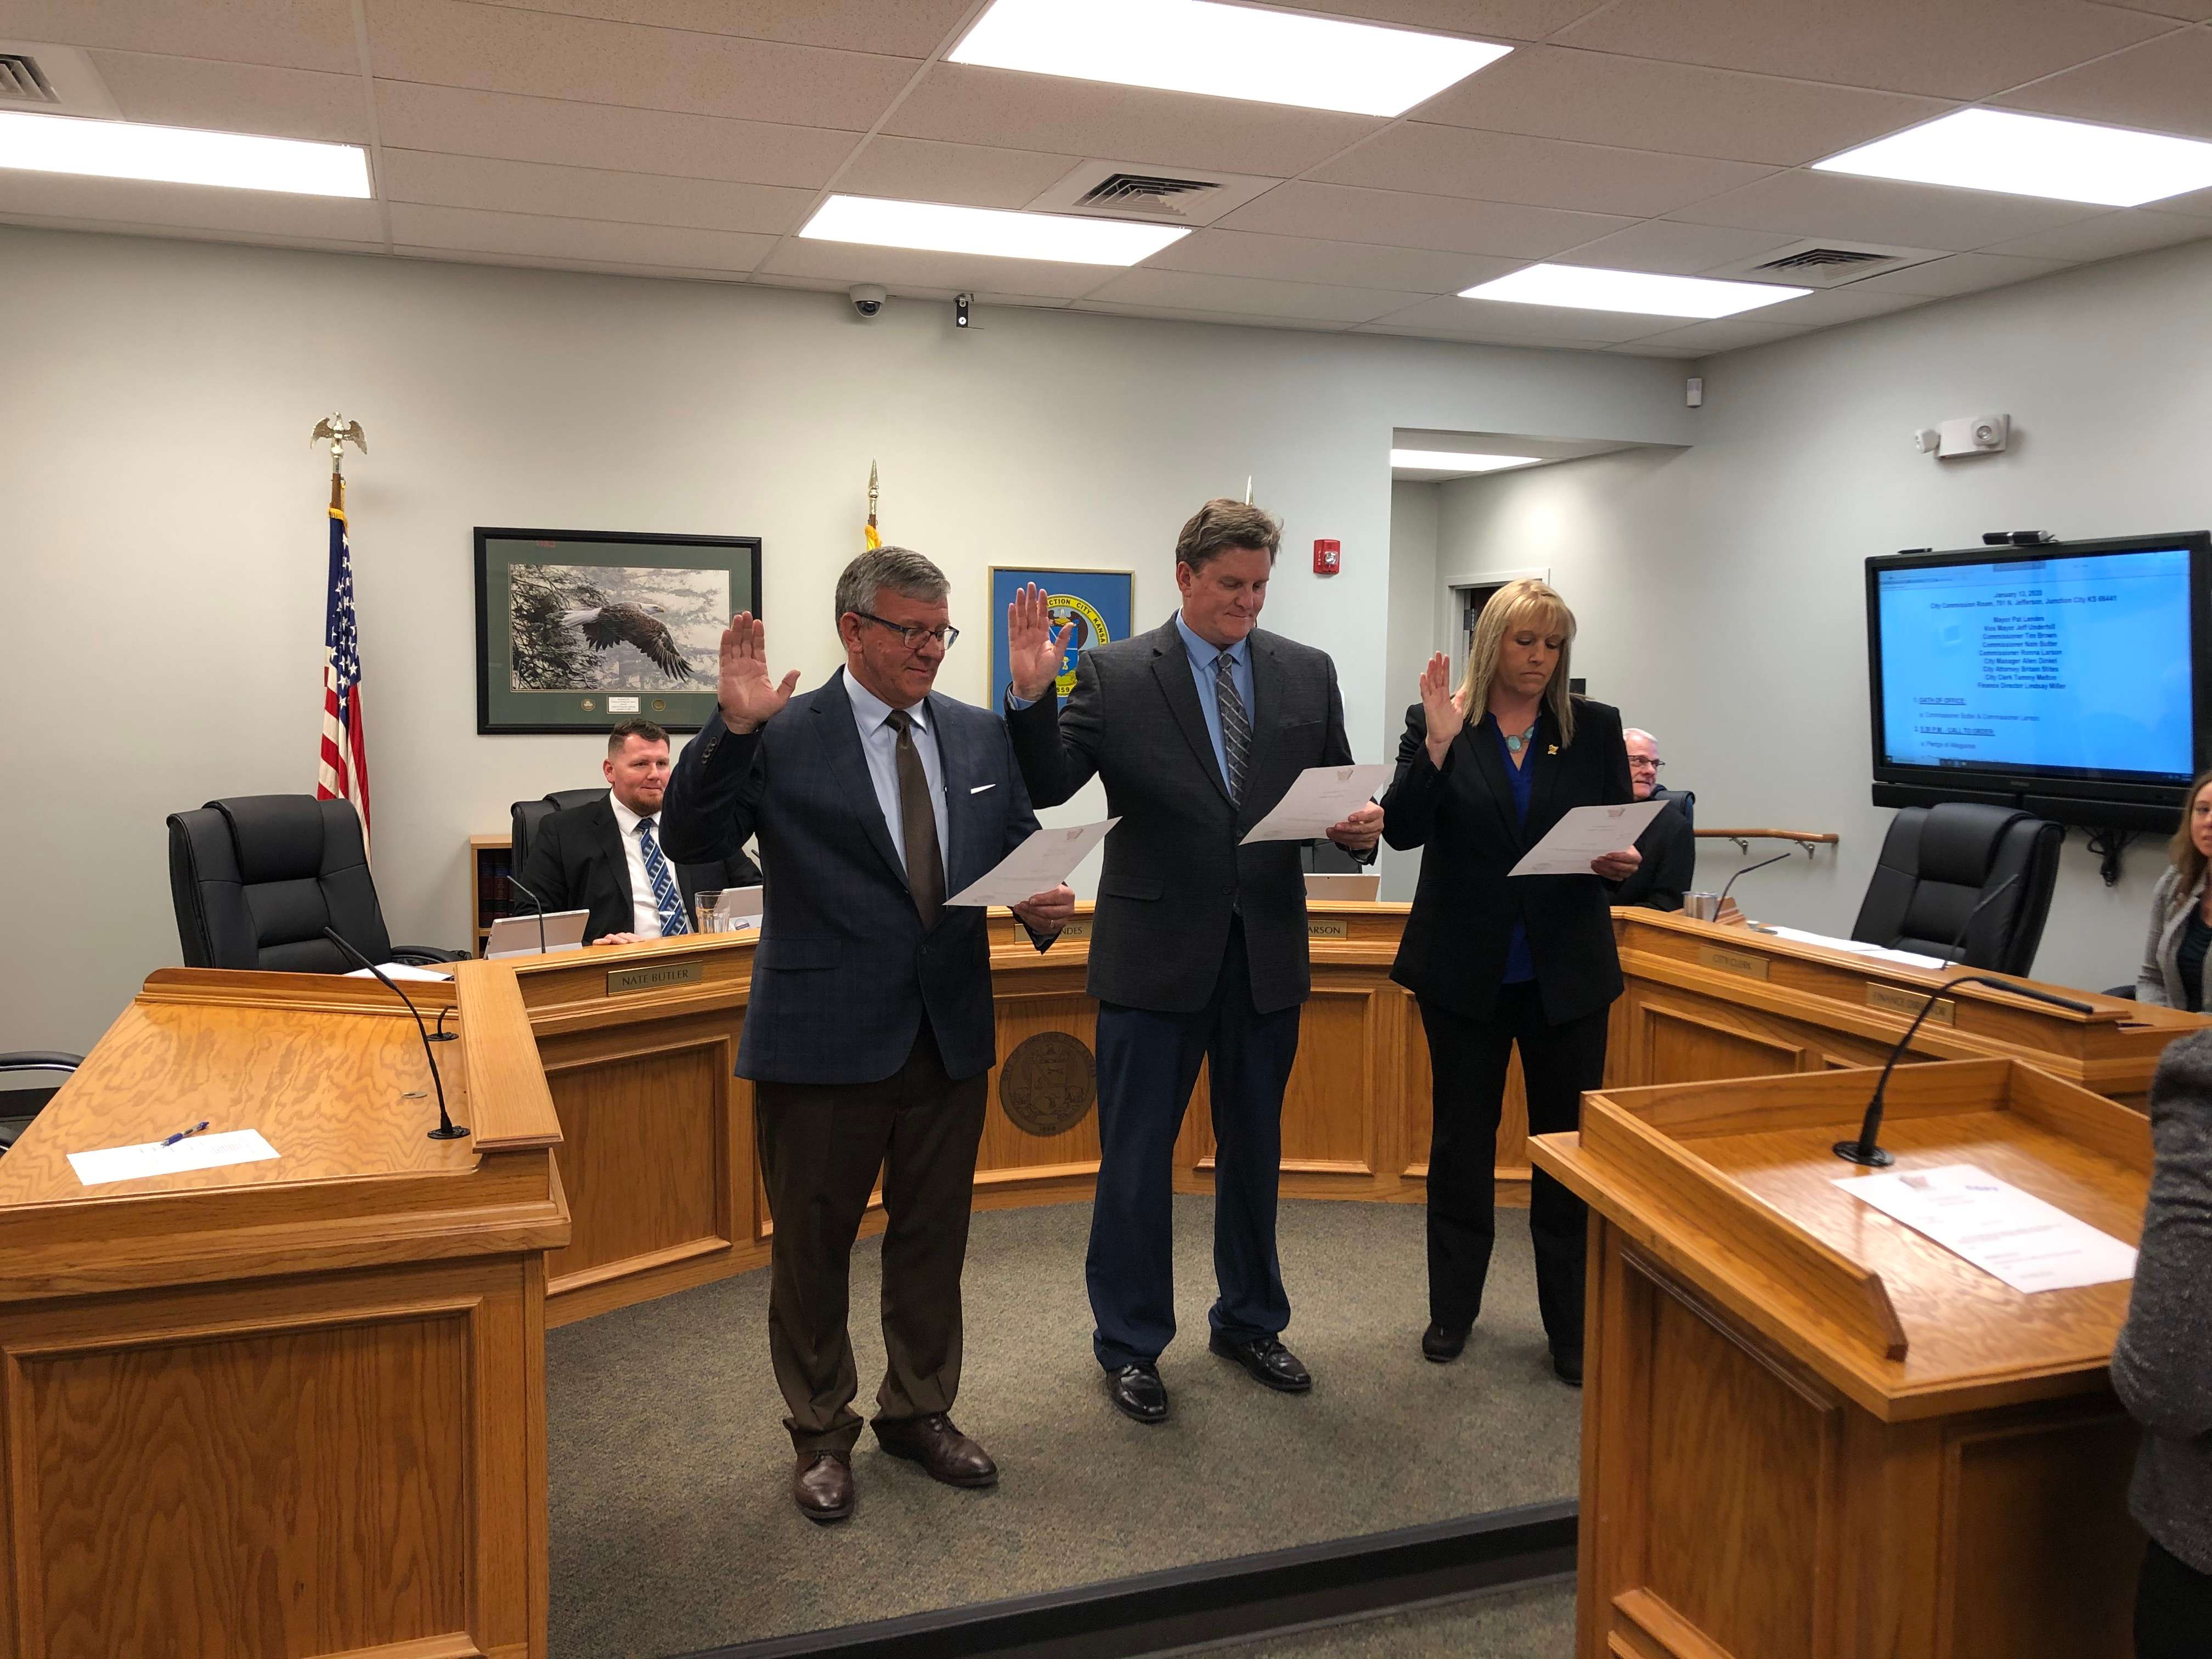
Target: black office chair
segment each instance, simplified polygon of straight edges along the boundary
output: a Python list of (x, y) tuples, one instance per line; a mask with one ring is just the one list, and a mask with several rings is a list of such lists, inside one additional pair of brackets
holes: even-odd
[(2024, 811), (1978, 804), (1946, 803), (1929, 808), (1902, 808), (1893, 821), (1851, 936), (1858, 941), (1939, 957), (1972, 968), (2024, 975), (2032, 969), (2057, 879), (2063, 827)]
[[(555, 791), (538, 799), (511, 804), (511, 871), (519, 873), (525, 869), (530, 840), (538, 826), (554, 813), (606, 798), (609, 792), (604, 787)], [(689, 891), (708, 891), (759, 884), (762, 877), (753, 861), (742, 852), (727, 860), (704, 864), (684, 864), (676, 866), (681, 881)]]
[[(51, 1087), (0, 1091), (0, 1154), (12, 1149), (16, 1140), (60, 1085)], [(0, 1054), (0, 1075), (42, 1072), (71, 1074), (82, 1064), (83, 1056), (57, 1051), (21, 1051)]]
[(1696, 798), (1694, 791), (1674, 789), (1670, 787), (1662, 799), (1672, 803), (1694, 830), (1694, 816)]
[(391, 944), (369, 869), (359, 818), (350, 803), (301, 795), (264, 795), (218, 800), (168, 817), (170, 879), (183, 956), (187, 967), (343, 974), (358, 966), (321, 934), (327, 926), (374, 961), (433, 964), (468, 959), (466, 951)]

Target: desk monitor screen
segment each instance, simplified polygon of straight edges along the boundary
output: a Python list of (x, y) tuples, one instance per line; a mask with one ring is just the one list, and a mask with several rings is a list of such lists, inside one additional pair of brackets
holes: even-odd
[[(2212, 580), (2212, 538), (2196, 533), (1869, 559), (1867, 577), (1876, 802), (1899, 805), (1935, 799), (2011, 799), (2061, 820), (2131, 827), (2125, 806), (2154, 817), (2175, 809), (2212, 736), (2206, 714), (2207, 583)], [(1885, 801), (1881, 785), (1917, 786), (1915, 799)]]
[[(540, 953), (539, 917), (533, 913), (495, 919), (488, 933), (484, 954), (486, 959)], [(547, 913), (544, 916), (544, 949), (547, 953), (579, 949), (583, 945), (589, 917), (588, 909)]]

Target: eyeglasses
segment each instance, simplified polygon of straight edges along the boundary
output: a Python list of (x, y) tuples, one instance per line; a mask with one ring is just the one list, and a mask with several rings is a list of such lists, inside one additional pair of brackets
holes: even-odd
[(949, 650), (959, 636), (960, 630), (947, 623), (933, 629), (913, 624), (901, 624), (867, 612), (850, 612), (866, 622), (873, 623), (897, 633), (908, 650), (918, 650), (925, 639), (934, 639), (941, 648)]
[(1655, 771), (1664, 768), (1666, 764), (1663, 760), (1631, 756), (1629, 759), (1629, 764), (1632, 770), (1649, 769)]

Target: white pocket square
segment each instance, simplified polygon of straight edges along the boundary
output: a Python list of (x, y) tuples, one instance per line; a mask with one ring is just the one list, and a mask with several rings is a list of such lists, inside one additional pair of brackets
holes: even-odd
[(995, 783), (988, 783), (971, 787), (969, 793), (973, 795), (987, 792), (996, 787)]

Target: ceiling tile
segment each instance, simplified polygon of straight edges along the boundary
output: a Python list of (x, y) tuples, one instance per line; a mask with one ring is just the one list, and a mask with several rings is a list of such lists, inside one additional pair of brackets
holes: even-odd
[(1772, 0), (1622, 0), (1561, 33), (1556, 43), (1648, 58), (1952, 99), (1981, 98), (2153, 37), (2175, 26), (2155, 17), (2073, 0), (1873, 0), (1822, 4), (1778, 4)]
[(2212, 137), (2212, 99), (2207, 99), (2207, 85), (2212, 82), (2212, 31), (2187, 30), (2052, 76), (1992, 100), (2000, 106), (2145, 130), (2200, 137)]
[(1675, 155), (1408, 122), (1315, 172), (1317, 181), (1632, 216), (1656, 216), (1753, 181), (1768, 169), (1737, 161)]
[(1265, 280), (1234, 276), (1143, 268), (1127, 270), (1102, 285), (1086, 297), (1112, 303), (1169, 307), (1191, 310), (1347, 323), (1370, 319), (1399, 310), (1423, 296), (1414, 292)]
[(1241, 327), (1261, 326), (1305, 331), (1343, 332), (1346, 325), (1337, 320), (1208, 311), (1182, 307), (1114, 303), (1091, 300), (1079, 300), (1065, 307), (1068, 312), (1152, 319), (1204, 323)]
[(1294, 181), (1279, 186), (1220, 219), (1216, 228), (1268, 232), (1525, 259), (1539, 258), (1631, 226), (1632, 219), (1522, 205)]
[(135, 122), (331, 142), (366, 143), (370, 137), (366, 102), (359, 74), (338, 74), (134, 52), (94, 50), (89, 56), (125, 118)]
[(574, 257), (402, 245), (391, 250), (396, 257), (441, 263), (493, 266), (503, 269), (544, 270), (667, 280), (734, 283), (748, 283), (750, 279), (744, 272)]
[(393, 202), (390, 209), (393, 242), (409, 246), (461, 249), (486, 253), (513, 253), (556, 258), (575, 258), (629, 264), (650, 264), (702, 271), (748, 272), (776, 244), (773, 236), (462, 209)]
[(1744, 314), (1743, 319), (1776, 327), (1820, 326), (1870, 317), (1929, 303), (1931, 296), (1899, 291), (1869, 289), (1861, 283), (1792, 298)]
[(859, 131), (873, 125), (910, 78), (915, 67), (910, 60), (545, 15), (463, 0), (369, 0), (373, 63), (380, 77), (617, 105)]
[(1559, 252), (1561, 262), (1612, 269), (1674, 275), (1695, 275), (1802, 240), (1800, 237), (1772, 232), (1693, 224), (1666, 220), (1650, 220)]
[(2197, 240), (2212, 234), (2212, 222), (2145, 209), (2132, 209), (2110, 212), (2051, 230), (1990, 244), (1982, 251), (1995, 255), (2015, 255), (2034, 259), (2081, 262), (2107, 258)]
[(1606, 0), (1334, 0), (1323, 9), (1328, 15), (1391, 23), (1451, 33), (1481, 35), (1510, 40), (1541, 40), (1581, 17), (1601, 8)]
[(867, 143), (836, 184), (841, 192), (1004, 209), (1021, 209), (1073, 169), (1083, 157), (910, 138), (878, 136)]
[(174, 0), (7, 0), (0, 7), (0, 34), (12, 39), (344, 73), (357, 73), (360, 67), (349, 0), (214, 0), (208, 3), (182, 4)]
[(922, 58), (930, 56), (970, 9), (971, 0), (483, 0), (530, 11), (562, 14), (682, 30)]
[(1386, 124), (1375, 118), (943, 63), (933, 65), (883, 127), (891, 135), (1109, 159), (1147, 167), (1221, 169), (1277, 178), (1303, 172)]
[(1427, 122), (1694, 155), (1792, 165), (1810, 161), (1947, 112), (1945, 102), (1858, 88), (1821, 85), (1649, 59), (1540, 46), (1519, 50), (1418, 108), (1418, 118)]
[(1630, 349), (1641, 350), (1644, 349), (1677, 350), (1693, 349), (1701, 354), (1722, 352), (1765, 343), (1811, 331), (1808, 327), (1786, 327), (1731, 319), (1705, 321), (1645, 337), (1634, 342)]
[(2104, 210), (2080, 204), (1960, 189), (1802, 171), (1775, 174), (1737, 191), (1705, 200), (1672, 216), (1686, 222), (1953, 251), (1974, 250), (2001, 240), (2049, 230)]
[(1195, 231), (1142, 263), (1146, 268), (1432, 293), (1451, 293), (1517, 269), (1522, 262), (1508, 258), (1210, 228)]
[(544, 165), (386, 148), (383, 152), (379, 192), (393, 201), (549, 216), (774, 234), (793, 229), (817, 193), (806, 190)]
[(1392, 325), (1412, 327), (1433, 326), (1493, 338), (1517, 338), (1550, 342), (1571, 341), (1589, 343), (1611, 343), (1652, 333), (1666, 326), (1668, 320), (1644, 314), (1593, 311), (1448, 297), (1425, 300), (1380, 319)]
[(191, 228), (215, 232), (234, 231), (378, 243), (382, 242), (382, 207), (375, 201), (296, 195), (276, 192), (0, 170), (0, 213)]
[(1958, 253), (1887, 274), (1861, 279), (1849, 285), (1855, 289), (1942, 296), (1979, 291), (2067, 269), (2069, 262), (2061, 259), (2023, 258), (1981, 252)]
[(826, 185), (858, 141), (854, 133), (392, 82), (376, 82), (380, 131), (385, 144), (408, 149), (815, 189)]
[[(948, 288), (935, 289), (902, 285), (895, 296), (897, 300), (945, 303), (948, 307), (957, 293), (968, 292), (978, 313), (994, 307), (1017, 307), (1026, 309), (1066, 309), (1072, 302), (1067, 297)], [(850, 284), (840, 280), (757, 273), (750, 280), (753, 286), (838, 295), (842, 309), (849, 305), (844, 297)], [(988, 317), (975, 319), (988, 328)], [(857, 323), (848, 308), (843, 314)]]
[(1119, 267), (959, 255), (794, 238), (787, 238), (760, 269), (761, 280), (772, 282), (787, 275), (845, 284), (872, 283), (889, 288), (893, 293), (1014, 292), (1072, 299), (1082, 296), (1121, 270)]

